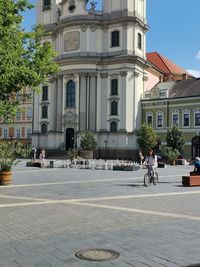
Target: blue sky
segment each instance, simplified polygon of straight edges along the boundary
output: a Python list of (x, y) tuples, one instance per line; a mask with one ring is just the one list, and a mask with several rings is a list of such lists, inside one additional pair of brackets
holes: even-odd
[[(200, 77), (200, 21), (199, 16), (200, 4), (200, 0), (191, 0), (188, 4), (188, 0), (147, 0), (147, 17), (150, 28), (149, 32), (147, 34), (147, 52), (158, 51), (178, 65), (188, 70), (192, 70), (192, 74), (195, 74)], [(35, 22), (35, 10), (25, 12), (24, 27), (30, 29)], [(98, 8), (101, 8), (101, 0), (96, 0), (98, 3)], [(34, 4), (36, 0), (29, 0)]]

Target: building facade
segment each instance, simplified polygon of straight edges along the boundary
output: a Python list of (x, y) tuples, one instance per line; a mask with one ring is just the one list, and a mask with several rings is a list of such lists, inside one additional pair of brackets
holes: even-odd
[(151, 124), (156, 131), (159, 136), (161, 140), (161, 144), (162, 152), (165, 152), (166, 138), (167, 130), (175, 125), (178, 126), (183, 133), (185, 140), (184, 152), (184, 156), (188, 159), (193, 159), (197, 156), (200, 157), (200, 79), (193, 78), (185, 80), (177, 81), (165, 82), (157, 84), (153, 89), (145, 93), (145, 98), (141, 101), (142, 109), (142, 122)]
[(15, 120), (13, 124), (10, 124), (4, 123), (4, 118), (0, 116), (0, 140), (7, 141), (15, 141), (20, 142), (25, 146), (27, 146), (31, 144), (32, 125), (33, 109), (32, 90), (27, 89), (23, 89), (22, 91), (17, 93), (17, 95), (11, 97), (16, 97), (20, 102), (20, 110), (16, 115)]
[(32, 142), (37, 147), (45, 146), (50, 150), (66, 150), (79, 147), (81, 134), (86, 131), (90, 131), (95, 134), (97, 142), (97, 157), (110, 157), (114, 158), (133, 157), (133, 153), (137, 151), (136, 130), (140, 127), (141, 119), (141, 108), (140, 101), (144, 94), (145, 88), (145, 69), (147, 65), (146, 56), (146, 32), (148, 28), (146, 20), (146, 0), (103, 0), (103, 11), (95, 11), (93, 4), (89, 10), (86, 9), (86, 0), (37, 0), (37, 22), (45, 26), (46, 33), (43, 42), (51, 42), (58, 54), (56, 60), (60, 67), (60, 73), (55, 77), (51, 77), (49, 83), (42, 86), (42, 95), (34, 94), (34, 112)]

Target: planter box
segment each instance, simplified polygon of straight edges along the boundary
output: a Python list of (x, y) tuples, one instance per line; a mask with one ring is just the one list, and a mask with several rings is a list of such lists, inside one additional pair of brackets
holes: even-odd
[(41, 168), (41, 163), (39, 162), (27, 162), (26, 165), (26, 167), (37, 167)]
[(81, 150), (80, 153), (80, 157), (84, 159), (93, 159), (93, 151)]
[(1, 186), (10, 185), (12, 181), (12, 172), (10, 171), (1, 171), (0, 174), (0, 184)]
[(164, 163), (158, 163), (158, 168), (166, 168), (166, 164)]
[(200, 175), (194, 175), (196, 176), (192, 175), (194, 176), (182, 176), (182, 182), (183, 186), (189, 187), (196, 186), (200, 186)]

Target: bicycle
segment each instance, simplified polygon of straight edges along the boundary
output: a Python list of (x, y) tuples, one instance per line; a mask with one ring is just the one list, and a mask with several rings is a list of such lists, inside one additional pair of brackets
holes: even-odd
[(148, 166), (148, 171), (144, 176), (144, 186), (148, 187), (152, 182), (154, 185), (154, 186), (158, 184), (158, 173), (154, 171), (153, 170), (152, 166)]

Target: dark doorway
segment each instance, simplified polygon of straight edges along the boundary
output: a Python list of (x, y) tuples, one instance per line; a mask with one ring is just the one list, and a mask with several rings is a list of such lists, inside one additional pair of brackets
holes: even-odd
[(194, 159), (196, 157), (200, 157), (200, 136), (195, 136), (194, 138), (193, 136), (192, 143), (192, 159)]
[(66, 130), (66, 150), (73, 149), (74, 147), (74, 130), (73, 128), (69, 128), (67, 129)]

